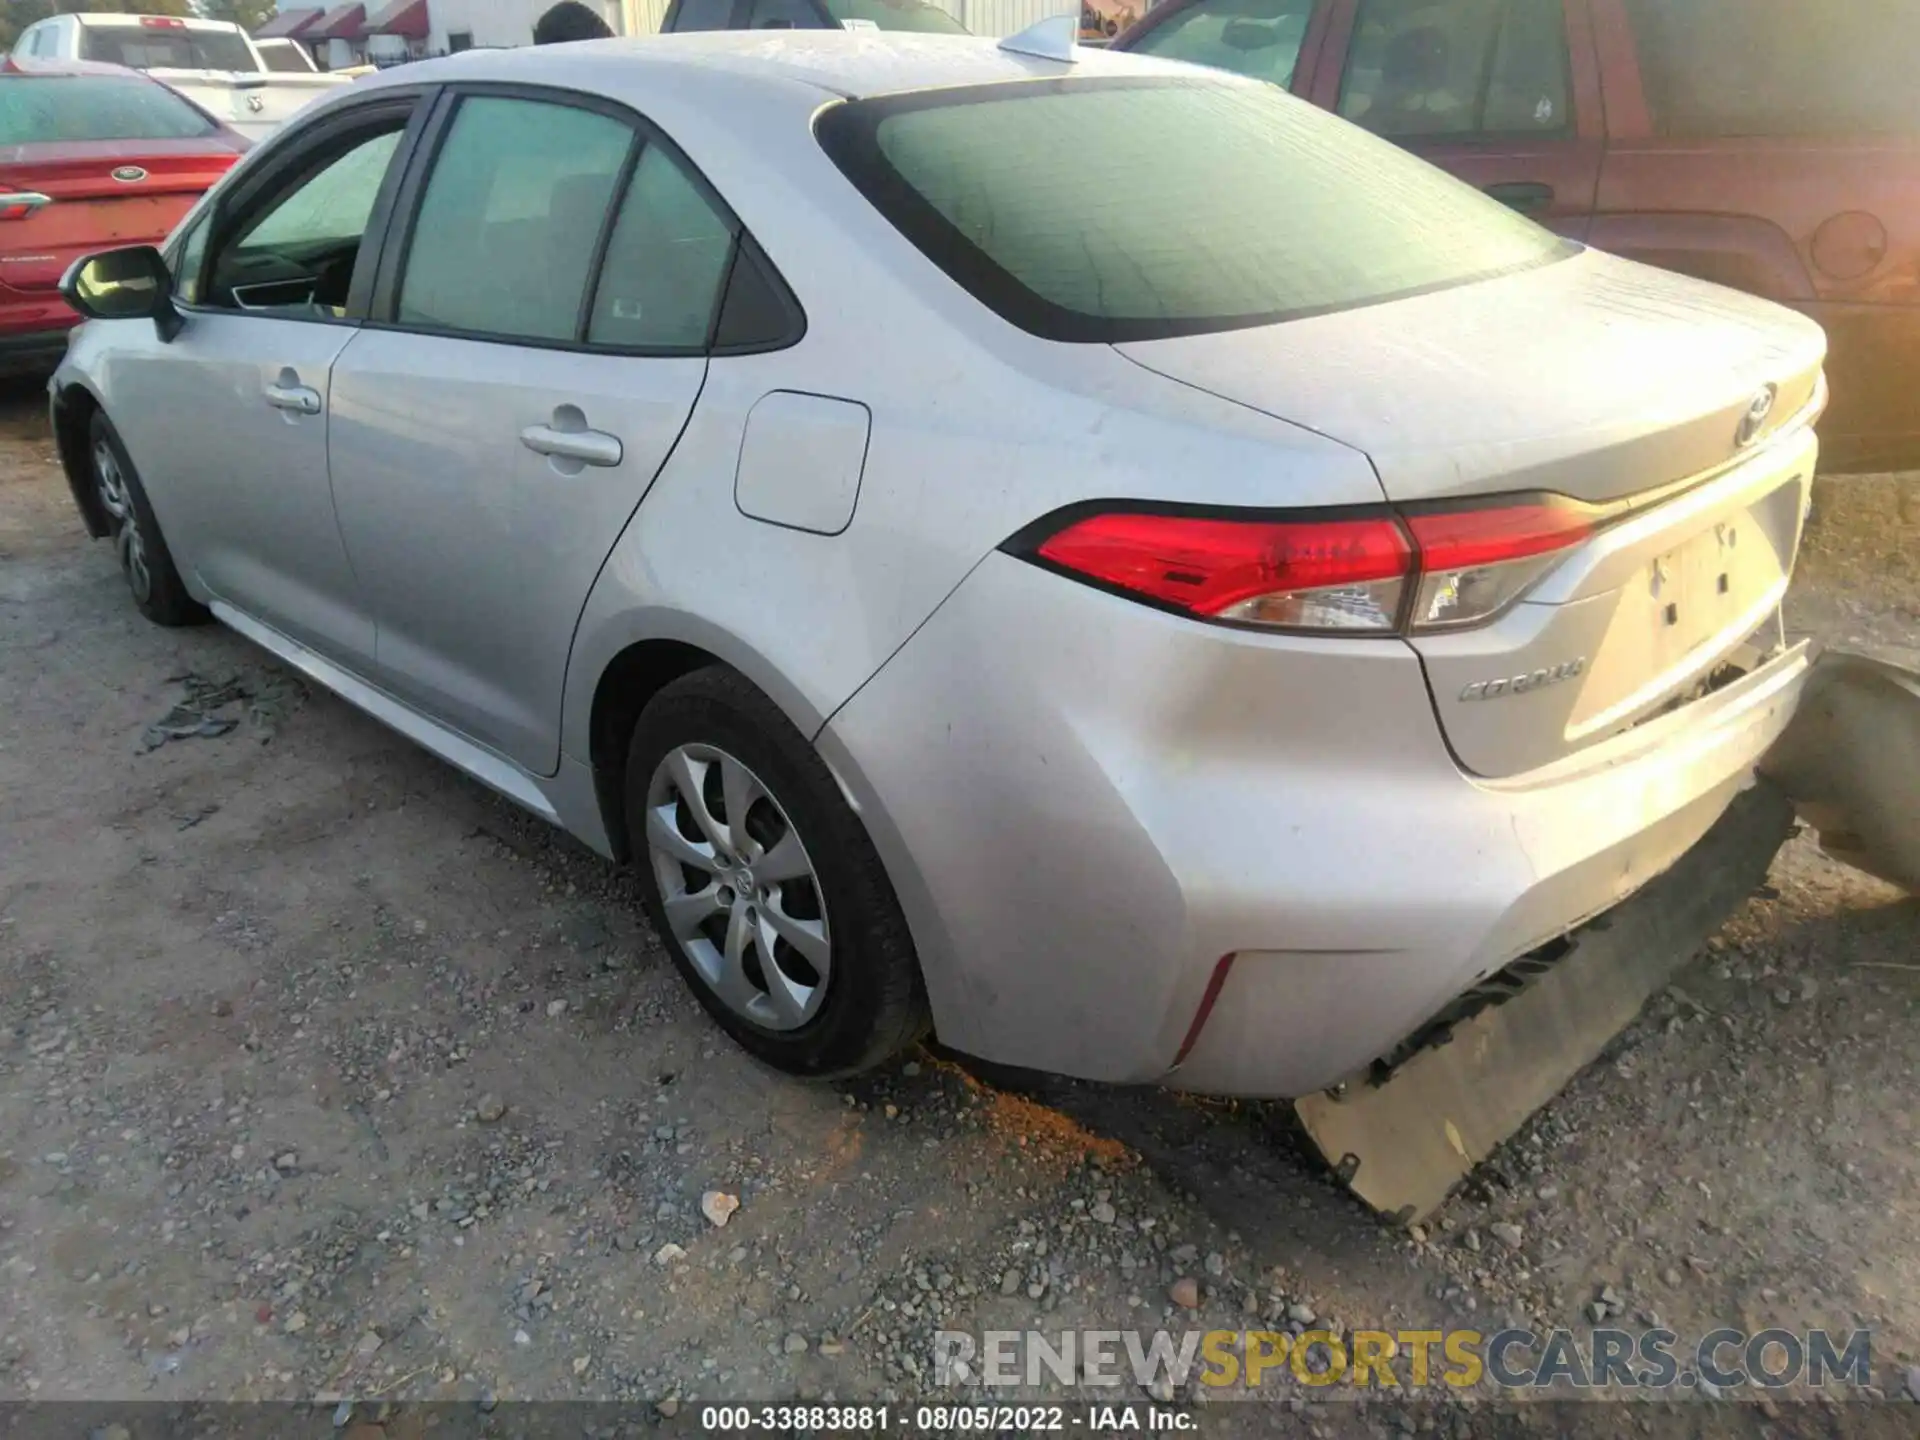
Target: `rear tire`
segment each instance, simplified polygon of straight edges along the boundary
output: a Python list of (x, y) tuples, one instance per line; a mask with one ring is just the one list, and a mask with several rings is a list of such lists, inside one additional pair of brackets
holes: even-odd
[(741, 1046), (773, 1067), (797, 1076), (827, 1079), (871, 1069), (910, 1046), (929, 1031), (928, 1008), (918, 963), (903, 914), (872, 843), (819, 756), (776, 706), (739, 674), (718, 666), (690, 673), (662, 689), (643, 710), (630, 739), (624, 811), (649, 919), (702, 1005)]
[(187, 593), (140, 481), (115, 428), (102, 412), (95, 412), (89, 426), (89, 463), (97, 496), (109, 522), (111, 538), (136, 606), (148, 620), (168, 628), (204, 624), (212, 618), (210, 612)]

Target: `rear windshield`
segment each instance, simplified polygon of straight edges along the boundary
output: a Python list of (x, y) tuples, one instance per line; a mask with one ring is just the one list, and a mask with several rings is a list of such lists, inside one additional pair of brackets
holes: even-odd
[(131, 139), (152, 140), (195, 138), (213, 133), (217, 127), (211, 119), (159, 83), (131, 77), (106, 75), (98, 76), (38, 77), (10, 76), (0, 80), (0, 146), (53, 142)]
[(292, 42), (269, 42), (259, 45), (264, 63), (268, 71), (313, 73), (317, 68), (298, 45)]
[(966, 28), (948, 12), (923, 0), (825, 0), (825, 8), (830, 17), (844, 24), (852, 21), (852, 29), (870, 25), (881, 30), (949, 34), (968, 34)]
[(1558, 259), (1576, 248), (1432, 166), (1268, 85), (1231, 78), (1034, 81), (920, 92), (835, 106), (816, 123), (823, 148), (876, 207), (946, 274), (1014, 324), (1049, 339), (1113, 343), (1251, 326), (1366, 305), (1506, 273)]
[(1675, 137), (1834, 136), (1853, 134), (1920, 134), (1920, 4), (1913, 0), (1845, 0), (1831, 5), (1799, 0), (1627, 0), (1649, 107), (1657, 132)]
[(81, 58), (141, 69), (204, 69), (258, 74), (259, 68), (243, 37), (237, 31), (203, 31), (159, 27), (117, 26), (82, 26)]

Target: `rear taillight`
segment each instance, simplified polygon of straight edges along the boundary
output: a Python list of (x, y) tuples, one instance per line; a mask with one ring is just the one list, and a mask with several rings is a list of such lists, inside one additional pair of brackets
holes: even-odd
[(1486, 622), (1502, 612), (1597, 528), (1595, 513), (1550, 496), (1512, 501), (1491, 507), (1418, 510), (1403, 514), (1322, 512), (1297, 518), (1177, 514), (1117, 507), (1079, 515), (1012, 541), (1008, 547), (1051, 568), (1195, 617), (1292, 631), (1387, 634), (1455, 628)]
[(1480, 623), (1500, 613), (1556, 564), (1568, 550), (1586, 541), (1596, 529), (1594, 516), (1576, 505), (1547, 501), (1531, 501), (1494, 508), (1433, 511), (1406, 515), (1418, 551), (1420, 575), (1409, 623), (1414, 631), (1450, 628)]
[(1096, 514), (1073, 522), (1037, 546), (1036, 556), (1055, 567), (1199, 616), (1292, 629), (1331, 630), (1389, 630), (1396, 624), (1410, 567), (1411, 546), (1391, 518), (1265, 521), (1119, 512)]
[(141, 16), (140, 23), (143, 27), (154, 29), (183, 29), (187, 28), (184, 20), (178, 17), (162, 16)]

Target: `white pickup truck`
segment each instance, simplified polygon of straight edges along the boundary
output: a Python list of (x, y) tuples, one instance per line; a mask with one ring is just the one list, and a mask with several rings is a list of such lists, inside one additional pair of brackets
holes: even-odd
[(106, 13), (57, 14), (27, 27), (16, 40), (12, 54), (22, 58), (83, 60), (112, 63), (147, 72), (254, 141), (270, 134), (302, 107), (337, 86), (351, 83), (350, 76), (314, 71), (277, 71), (270, 68), (245, 32), (233, 23), (171, 16)]

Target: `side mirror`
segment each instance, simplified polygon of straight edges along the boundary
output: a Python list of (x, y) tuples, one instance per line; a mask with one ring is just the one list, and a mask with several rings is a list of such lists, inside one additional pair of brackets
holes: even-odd
[(172, 302), (172, 278), (158, 249), (143, 245), (112, 250), (86, 257), (71, 267), (61, 282), (60, 290), (69, 305), (85, 318), (107, 320), (152, 318), (163, 340), (171, 340), (180, 327), (180, 317)]

